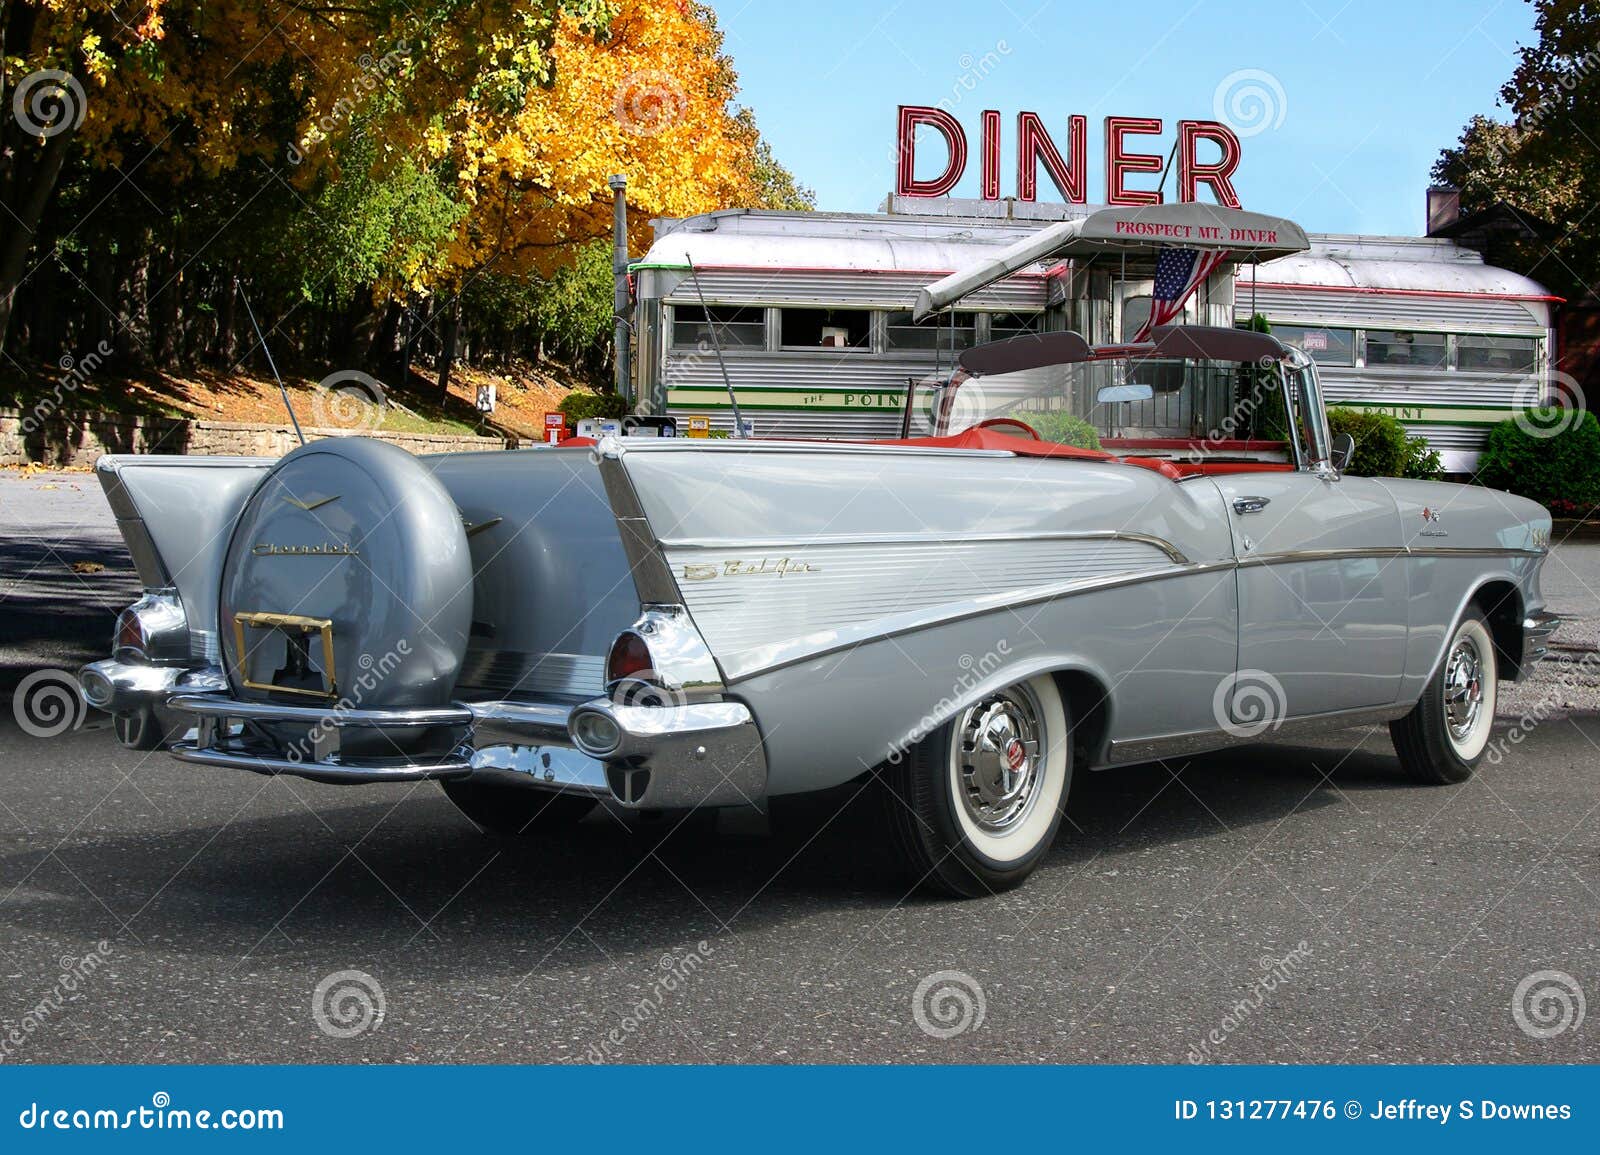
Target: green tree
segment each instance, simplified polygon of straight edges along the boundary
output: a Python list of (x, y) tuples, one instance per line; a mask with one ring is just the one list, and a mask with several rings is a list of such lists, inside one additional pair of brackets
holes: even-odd
[(1489, 257), (1534, 277), (1564, 296), (1582, 296), (1600, 277), (1600, 221), (1591, 210), (1600, 194), (1600, 150), (1594, 145), (1595, 125), (1600, 123), (1600, 6), (1590, 0), (1528, 0), (1536, 8), (1537, 43), (1520, 50), (1518, 67), (1499, 95), (1515, 119), (1511, 124), (1476, 115), (1465, 127), (1457, 145), (1443, 150), (1431, 173), (1436, 181), (1460, 188), (1463, 212), (1472, 213), (1502, 202), (1538, 223), (1554, 226), (1554, 235), (1534, 241), (1513, 241)]

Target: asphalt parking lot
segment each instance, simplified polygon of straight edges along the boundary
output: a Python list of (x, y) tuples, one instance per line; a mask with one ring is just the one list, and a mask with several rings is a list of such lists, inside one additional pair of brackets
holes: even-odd
[[(1551, 1035), (1540, 1016), (1600, 990), (1600, 718), (1569, 710), (1590, 691), (1582, 684), (1521, 690), (1562, 702), (1463, 787), (1417, 788), (1402, 782), (1384, 733), (1348, 732), (1312, 745), (1272, 745), (1078, 778), (1062, 840), (1026, 888), (996, 899), (953, 904), (908, 895), (881, 840), (874, 791), (848, 789), (778, 812), (644, 822), (601, 812), (561, 837), (507, 840), (480, 836), (432, 786), (344, 788), (202, 770), (120, 748), (99, 718), (46, 741), (0, 718), (0, 1061), (23, 1062), (802, 1062), (1137, 1062), (1600, 1061), (1600, 1022), (1577, 1020)], [(0, 476), (0, 667), (12, 684), (31, 669), (94, 655), (134, 585), (93, 479)], [(1600, 619), (1600, 546), (1565, 546), (1547, 569), (1547, 591), (1566, 613)]]

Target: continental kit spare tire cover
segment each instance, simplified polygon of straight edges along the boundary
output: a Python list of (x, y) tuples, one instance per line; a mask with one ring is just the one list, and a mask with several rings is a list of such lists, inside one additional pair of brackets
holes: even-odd
[(348, 709), (441, 705), (449, 702), (466, 647), (472, 615), (472, 564), (460, 514), (446, 489), (414, 456), (394, 446), (360, 437), (313, 441), (287, 455), (269, 472), (246, 504), (237, 523), (223, 569), (219, 610), (222, 648), (232, 688), (241, 698), (291, 705)]

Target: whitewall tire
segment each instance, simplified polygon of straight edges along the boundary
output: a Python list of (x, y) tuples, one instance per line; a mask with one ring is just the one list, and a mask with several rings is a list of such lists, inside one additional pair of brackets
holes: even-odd
[(1069, 713), (1053, 677), (1044, 675), (989, 693), (961, 710), (940, 728), (884, 767), (887, 818), (909, 870), (922, 888), (949, 895), (975, 898), (1020, 885), (1049, 850), (1060, 824), (1071, 781), (1072, 759)]
[(1451, 633), (1440, 664), (1411, 713), (1391, 725), (1391, 734), (1403, 767), (1416, 780), (1431, 783), (1458, 783), (1470, 778), (1482, 758), (1490, 737), (1498, 698), (1498, 660), (1493, 637), (1485, 617), (1475, 606), (1466, 612)]

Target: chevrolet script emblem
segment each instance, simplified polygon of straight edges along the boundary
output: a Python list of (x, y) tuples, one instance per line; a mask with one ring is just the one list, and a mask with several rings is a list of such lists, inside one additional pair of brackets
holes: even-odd
[(259, 556), (358, 556), (358, 550), (348, 544), (324, 542), (320, 544), (310, 545), (279, 545), (267, 543), (257, 543), (252, 549), (252, 555)]

